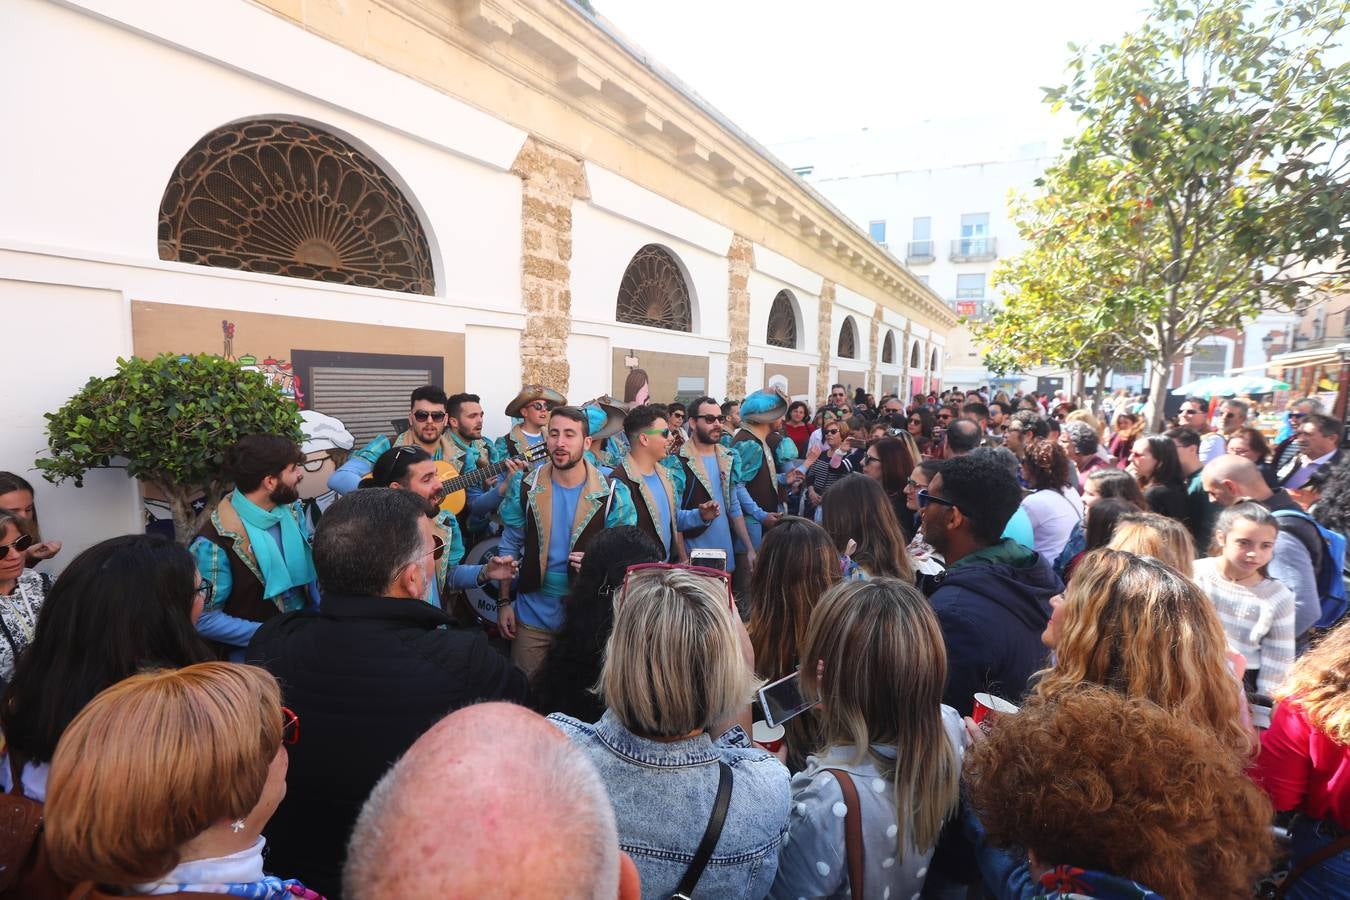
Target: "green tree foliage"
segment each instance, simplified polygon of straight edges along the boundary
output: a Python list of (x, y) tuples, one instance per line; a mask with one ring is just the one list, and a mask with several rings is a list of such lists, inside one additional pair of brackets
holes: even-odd
[[(301, 441), (299, 409), (276, 390), (261, 373), (241, 370), (237, 363), (212, 355), (181, 356), (165, 353), (154, 359), (118, 359), (118, 372), (107, 378), (93, 378), (56, 413), (47, 413), (49, 456), (35, 461), (45, 478), (55, 484), (70, 478), (81, 487), (84, 473), (93, 468), (124, 466), (129, 476), (155, 486), (167, 499), (172, 510), (176, 536), (183, 544), (189, 542), (231, 485), (221, 470), (224, 452), (239, 438), (254, 433), (280, 434)], [(195, 514), (191, 503), (204, 494), (208, 506)]]
[(1148, 23), (1116, 44), (1074, 51), (1068, 84), (1047, 91), (1047, 101), (1078, 114), (1080, 130), (1014, 215), (1028, 250), (1000, 271), (1007, 305), (979, 335), (988, 346), (1039, 353), (1053, 362), (1080, 364), (1088, 355), (1152, 362), (1149, 421), (1158, 428), (1168, 371), (1173, 359), (1216, 328), (1239, 327), (1262, 309), (1288, 307), (1312, 279), (1305, 262), (1350, 259), (1350, 152), (1350, 63), (1331, 64), (1350, 6), (1343, 0), (1296, 0), (1259, 8), (1247, 0), (1155, 0)]

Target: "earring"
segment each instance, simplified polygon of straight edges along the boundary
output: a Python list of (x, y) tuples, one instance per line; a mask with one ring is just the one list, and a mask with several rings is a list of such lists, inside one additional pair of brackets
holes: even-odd
[(237, 833), (241, 831), (246, 827), (244, 818), (241, 817), (235, 820), (231, 825), (232, 832)]

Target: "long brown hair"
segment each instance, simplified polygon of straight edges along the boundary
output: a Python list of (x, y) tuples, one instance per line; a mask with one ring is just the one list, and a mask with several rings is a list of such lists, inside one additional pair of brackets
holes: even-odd
[(766, 679), (776, 679), (788, 674), (797, 667), (800, 648), (804, 642), (812, 611), (822, 594), (841, 579), (840, 560), (828, 533), (816, 523), (801, 517), (783, 516), (778, 524), (765, 533), (750, 580), (750, 614), (748, 629), (758, 673)]
[(851, 558), (871, 576), (888, 576), (914, 582), (914, 570), (904, 537), (893, 507), (879, 483), (863, 475), (854, 473), (846, 476), (832, 485), (823, 502), (821, 522), (840, 554), (845, 552), (850, 539), (857, 544)]
[(886, 494), (891, 498), (893, 503), (904, 503), (904, 490), (911, 473), (922, 457), (913, 438), (905, 431), (899, 435), (878, 440), (872, 444), (870, 448), (880, 461), (882, 472), (881, 483)]
[[(920, 851), (933, 847), (958, 798), (959, 763), (944, 729), (941, 708), (947, 665), (945, 646), (933, 607), (912, 584), (887, 577), (868, 581), (840, 583), (825, 594), (813, 614), (802, 654), (800, 677), (803, 698), (822, 702), (817, 714), (821, 729), (822, 747), (853, 746), (857, 763), (869, 758), (894, 785), (898, 829), (896, 856), (902, 860), (907, 836)], [(894, 745), (895, 757), (873, 752), (872, 745)]]
[(1295, 662), (1285, 682), (1274, 694), (1277, 700), (1288, 700), (1302, 708), (1311, 724), (1340, 745), (1350, 744), (1350, 619), (1346, 619)]

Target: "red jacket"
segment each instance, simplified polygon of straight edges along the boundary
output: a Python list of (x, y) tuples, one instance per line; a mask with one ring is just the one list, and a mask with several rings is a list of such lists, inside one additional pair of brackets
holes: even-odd
[(1310, 723), (1303, 709), (1294, 698), (1278, 704), (1273, 714), (1270, 728), (1263, 734), (1261, 750), (1251, 772), (1253, 779), (1267, 791), (1277, 811), (1297, 810), (1315, 819), (1329, 819), (1343, 828), (1350, 828), (1350, 745), (1337, 743)]

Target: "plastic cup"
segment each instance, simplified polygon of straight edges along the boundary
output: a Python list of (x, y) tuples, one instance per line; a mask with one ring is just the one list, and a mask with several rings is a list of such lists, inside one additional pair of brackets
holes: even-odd
[(784, 744), (785, 732), (783, 725), (771, 726), (762, 720), (758, 720), (753, 723), (752, 730), (752, 738), (755, 743), (772, 753), (776, 753)]
[(978, 725), (987, 722), (992, 726), (999, 715), (1017, 713), (1019, 708), (1010, 702), (991, 694), (985, 693), (975, 693), (972, 718)]

